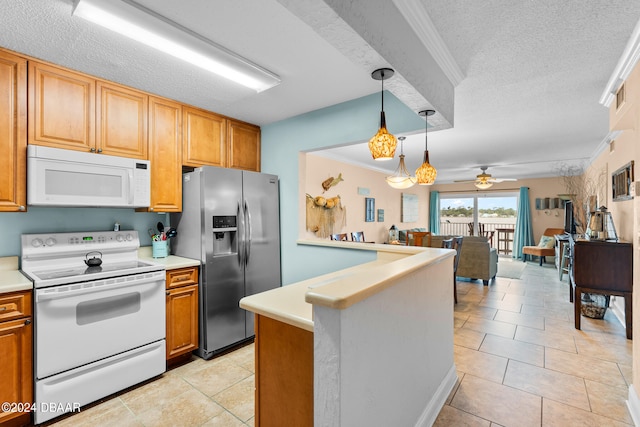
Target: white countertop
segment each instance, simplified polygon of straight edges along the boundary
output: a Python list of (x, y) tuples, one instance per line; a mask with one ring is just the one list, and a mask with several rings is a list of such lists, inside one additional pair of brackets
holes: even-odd
[(396, 279), (426, 265), (439, 262), (454, 255), (454, 250), (420, 247), (317, 240), (299, 240), (298, 244), (377, 251), (377, 260), (323, 275), (243, 298), (239, 303), (242, 308), (309, 331), (313, 331), (312, 305), (316, 304), (338, 309), (344, 309), (393, 285)]
[(201, 264), (199, 260), (197, 260), (171, 255), (161, 258), (156, 258), (152, 257), (152, 246), (146, 246), (144, 247), (140, 247), (138, 251), (138, 257), (139, 259), (160, 264), (165, 265), (166, 270), (171, 270), (181, 268), (192, 267), (197, 266), (198, 268)]
[(0, 258), (0, 294), (4, 293), (28, 290), (34, 289), (32, 281), (22, 274), (18, 269), (18, 256), (13, 256), (11, 257), (4, 257)]

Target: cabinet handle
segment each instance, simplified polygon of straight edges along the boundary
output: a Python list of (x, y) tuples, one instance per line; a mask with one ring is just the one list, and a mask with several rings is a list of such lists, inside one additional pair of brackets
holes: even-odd
[(26, 319), (24, 323), (25, 326), (29, 325), (30, 323), (31, 325), (31, 321), (30, 319)]
[(103, 150), (101, 148), (97, 150), (98, 153), (102, 153)]
[(92, 153), (96, 151), (95, 148), (91, 147), (93, 148), (90, 148), (90, 152), (92, 152)]
[(7, 306), (1, 306), (0, 309), (0, 311), (4, 311), (7, 310)]
[(155, 208), (151, 207), (150, 206), (149, 211), (154, 211), (154, 209)]
[(170, 295), (170, 292), (168, 291), (166, 291), (166, 295)]
[(18, 207), (19, 211), (24, 211), (26, 210), (25, 206), (22, 205)]

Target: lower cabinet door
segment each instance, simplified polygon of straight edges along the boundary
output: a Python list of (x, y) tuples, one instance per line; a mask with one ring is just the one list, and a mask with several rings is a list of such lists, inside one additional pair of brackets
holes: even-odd
[(0, 377), (2, 381), (0, 388), (0, 402), (8, 402), (10, 407), (0, 409), (0, 425), (4, 422), (32, 411), (33, 398), (32, 349), (32, 327), (31, 318), (0, 322)]
[(166, 320), (167, 360), (192, 351), (198, 348), (198, 285), (191, 285), (167, 290)]

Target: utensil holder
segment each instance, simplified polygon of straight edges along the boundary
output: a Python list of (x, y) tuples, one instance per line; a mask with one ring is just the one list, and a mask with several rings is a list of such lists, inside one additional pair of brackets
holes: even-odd
[(161, 240), (159, 241), (152, 241), (152, 257), (155, 258), (163, 258), (168, 256), (168, 240)]

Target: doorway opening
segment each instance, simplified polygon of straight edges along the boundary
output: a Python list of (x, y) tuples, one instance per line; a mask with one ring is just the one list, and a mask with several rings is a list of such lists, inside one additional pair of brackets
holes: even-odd
[(516, 222), (519, 193), (515, 192), (501, 192), (488, 194), (452, 194), (440, 193), (440, 233), (444, 235), (470, 235), (483, 236), (487, 238), (491, 246), (496, 248), (499, 254), (511, 255), (513, 248), (513, 235)]

